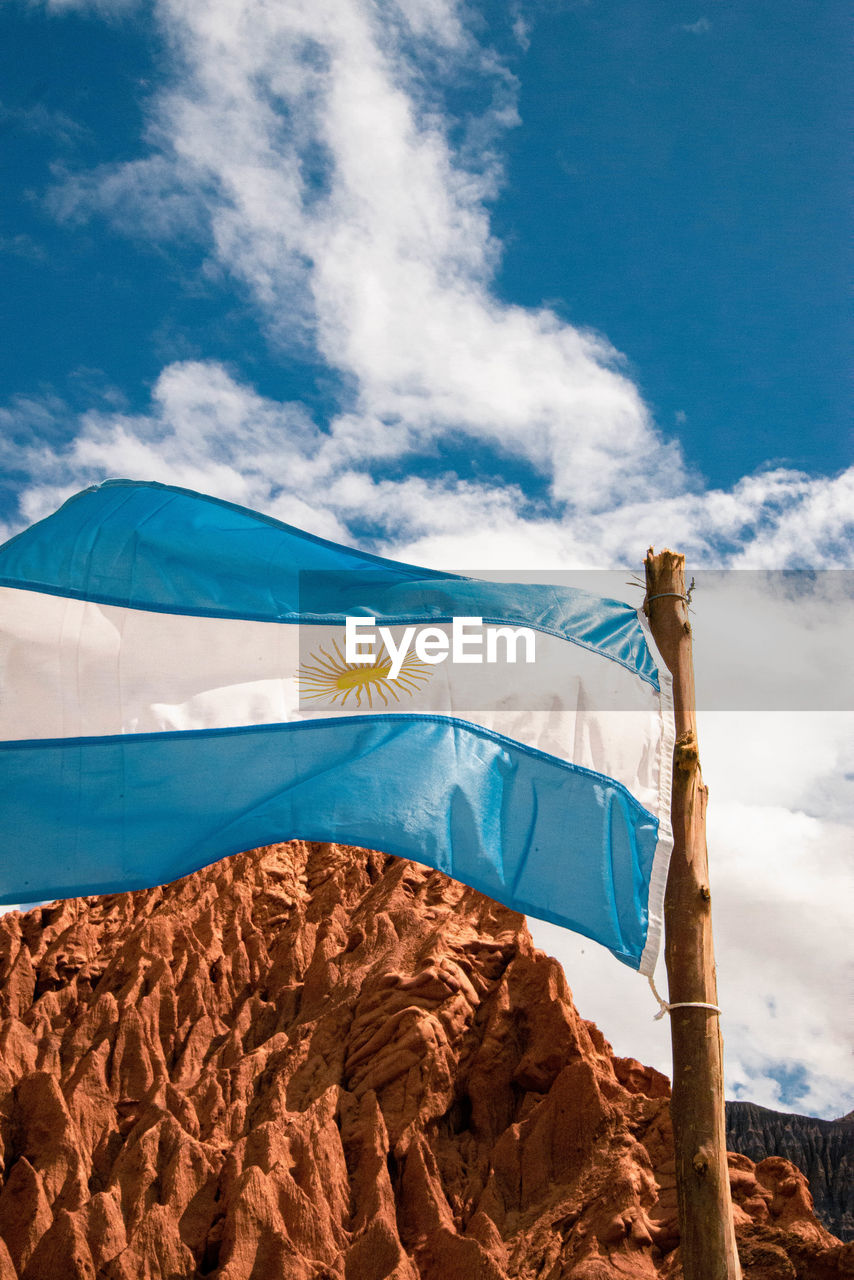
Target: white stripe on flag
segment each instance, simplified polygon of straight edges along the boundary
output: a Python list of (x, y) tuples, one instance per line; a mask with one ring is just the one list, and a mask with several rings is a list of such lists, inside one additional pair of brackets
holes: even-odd
[[(621, 782), (651, 813), (660, 811), (663, 724), (660, 694), (647, 682), (612, 659), (549, 634), (536, 633), (536, 662), (456, 665), (450, 661), (423, 668), (414, 687), (394, 685), (399, 701), (389, 689), (372, 691), (372, 706), (351, 696), (299, 698), (298, 666), (316, 663), (344, 648), (344, 627), (213, 618), (130, 609), (18, 589), (0, 588), (0, 605), (4, 618), (0, 664), (7, 674), (0, 704), (0, 740), (50, 739), (227, 728), (380, 713), (453, 716)], [(392, 633), (398, 642), (404, 628), (394, 627)]]

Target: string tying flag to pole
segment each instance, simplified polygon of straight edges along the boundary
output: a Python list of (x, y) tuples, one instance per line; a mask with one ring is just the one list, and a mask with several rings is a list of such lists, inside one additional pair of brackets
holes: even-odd
[(648, 979), (651, 990), (660, 1007), (659, 1012), (653, 1016), (653, 1020), (659, 1020), (676, 1008), (700, 1008), (712, 1011), (719, 1015), (723, 1012), (716, 1004), (696, 1001), (689, 1001), (667, 1002), (660, 994), (657, 989), (652, 975), (648, 975)]

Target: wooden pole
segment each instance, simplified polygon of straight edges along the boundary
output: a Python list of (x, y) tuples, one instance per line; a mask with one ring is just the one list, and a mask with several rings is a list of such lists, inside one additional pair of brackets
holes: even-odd
[[(691, 1002), (717, 1004), (705, 823), (708, 792), (702, 781), (698, 754), (691, 631), (685, 596), (684, 556), (665, 550), (656, 555), (651, 547), (646, 558), (646, 598), (644, 607), (656, 645), (673, 676), (676, 728), (672, 805), (674, 847), (665, 896), (665, 953), (670, 1003)], [(673, 1067), (671, 1108), (674, 1136), (682, 1263), (685, 1280), (742, 1280), (736, 1245), (726, 1154), (722, 1051), (719, 1017), (712, 1009), (675, 1007), (670, 1013)]]

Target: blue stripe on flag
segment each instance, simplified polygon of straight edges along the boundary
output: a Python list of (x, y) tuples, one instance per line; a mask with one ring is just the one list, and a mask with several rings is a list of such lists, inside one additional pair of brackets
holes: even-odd
[(90, 488), (70, 499), (56, 514), (26, 530), (0, 548), (0, 584), (144, 610), (282, 622), (343, 622), (346, 614), (374, 616), (380, 624), (450, 621), (453, 616), (479, 616), (486, 622), (528, 626), (553, 634), (614, 659), (659, 690), (658, 671), (635, 610), (625, 603), (602, 598), (580, 590), (532, 584), (504, 584), (465, 578), (394, 562), (331, 543), (234, 504), (165, 485), (118, 480)]
[(638, 968), (648, 933), (647, 904), (659, 824), (620, 784), (468, 724), (440, 717), (371, 716), (248, 728), (0, 744), (0, 827), (6, 834), (5, 867), (0, 880), (0, 903), (129, 890), (171, 881), (231, 853), (290, 838), (340, 842), (374, 848), (432, 866), (514, 908), (592, 937), (633, 968)]

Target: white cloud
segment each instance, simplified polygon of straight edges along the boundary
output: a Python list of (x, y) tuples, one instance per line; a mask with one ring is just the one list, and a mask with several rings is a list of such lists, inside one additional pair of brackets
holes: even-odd
[[(851, 1061), (854, 1050), (850, 1014), (854, 961), (850, 938), (850, 905), (854, 891), (854, 866), (850, 857), (854, 821), (835, 822), (809, 816), (797, 809), (851, 757), (854, 716), (751, 715), (747, 737), (744, 718), (718, 713), (700, 718), (700, 740), (710, 792), (708, 835), (719, 996), (725, 1051), (727, 1093), (780, 1109), (834, 1118), (854, 1107)], [(604, 949), (548, 925), (531, 921), (535, 941), (563, 962), (581, 1012), (595, 1020), (620, 1054), (637, 1057), (669, 1074), (670, 1050), (668, 1021), (652, 1021), (657, 1006), (643, 979), (616, 964)], [(667, 994), (663, 960), (655, 979), (661, 993)]]
[[(692, 607), (694, 617), (697, 706), (704, 711), (829, 711), (854, 709), (854, 675), (848, 653), (850, 636), (854, 633), (854, 574), (833, 572), (776, 574), (738, 569), (718, 574), (699, 574)], [(800, 762), (801, 775), (812, 778), (812, 763), (825, 755), (819, 742), (811, 742), (810, 762)], [(749, 716), (741, 716), (736, 731), (740, 743), (750, 740), (752, 729)], [(735, 788), (738, 774), (728, 772), (728, 787)], [(741, 759), (741, 746), (733, 758)]]
[(108, 217), (117, 229), (127, 234), (143, 234), (147, 240), (162, 240), (202, 230), (203, 210), (199, 197), (182, 183), (179, 170), (172, 159), (155, 155), (119, 165), (114, 164), (99, 166), (93, 170), (70, 174), (58, 167), (54, 170), (57, 181), (48, 193), (45, 203), (48, 210), (59, 222), (83, 222), (96, 212)]
[(0, 101), (0, 124), (22, 132), (49, 136), (64, 145), (70, 145), (89, 136), (89, 130), (64, 112), (50, 108), (40, 101), (27, 106), (10, 106)]
[(47, 249), (27, 233), (19, 233), (12, 236), (0, 236), (0, 254), (7, 254), (33, 262), (42, 263), (47, 261), (48, 257)]
[(854, 531), (854, 467), (835, 477), (812, 478), (801, 474), (780, 470), (754, 480), (740, 482), (745, 488), (750, 484), (774, 483), (774, 491), (768, 503), (770, 519), (760, 538), (743, 548), (731, 563), (737, 566), (756, 568), (778, 568), (783, 565), (833, 567), (851, 566)]
[[(344, 541), (368, 523), (388, 554), (441, 567), (465, 564), (480, 569), (559, 569), (638, 564), (647, 545), (671, 542), (688, 553), (690, 563), (765, 567), (777, 546), (789, 551), (789, 563), (821, 563), (830, 569), (848, 564), (845, 497), (854, 473), (815, 482), (788, 473), (749, 478), (729, 492), (712, 491), (624, 504), (604, 513), (579, 512), (569, 505), (534, 501), (502, 475), (499, 454), (494, 480), (460, 478), (453, 470), (417, 474), (427, 451), (411, 440), (402, 460), (402, 475), (384, 473), (376, 463), (390, 453), (388, 425), (372, 414), (342, 414), (327, 431), (317, 426), (300, 404), (284, 404), (262, 397), (218, 363), (189, 360), (166, 366), (154, 386), (149, 413), (135, 415), (102, 409), (79, 416), (70, 443), (20, 443), (28, 435), (36, 441), (54, 441), (68, 431), (68, 411), (55, 400), (21, 400), (2, 411), (7, 469), (29, 477), (20, 485), (20, 525), (49, 512), (59, 497), (107, 476), (124, 475), (179, 483), (280, 514), (285, 505), (304, 502), (312, 513), (312, 527), (336, 528)], [(707, 623), (712, 636), (728, 609), (742, 608), (730, 579), (719, 611), (711, 588)], [(763, 639), (748, 618), (742, 641), (758, 653)], [(820, 601), (824, 618), (846, 605)], [(780, 605), (780, 626), (798, 610)], [(807, 670), (796, 650), (790, 659), (799, 670)], [(789, 535), (789, 528), (808, 530), (808, 536)]]
[[(772, 1078), (781, 1064), (797, 1063), (803, 1071), (803, 1094), (790, 1109), (825, 1114), (849, 1111), (854, 1100), (851, 1079), (852, 1040), (849, 997), (854, 983), (850, 929), (850, 904), (854, 890), (854, 872), (850, 856), (852, 827), (820, 821), (787, 808), (721, 801), (710, 818), (710, 842), (716, 867), (718, 968), (721, 997), (729, 1009), (736, 1057), (741, 1065), (730, 1064), (731, 1085), (756, 1096), (754, 1077), (761, 1070)], [(780, 1105), (779, 1096), (766, 1105)]]
[[(70, 444), (57, 448), (36, 444), (14, 450), (15, 464), (41, 477), (39, 484), (23, 489), (19, 501), (23, 524), (45, 517), (73, 492), (106, 477), (132, 476), (177, 484), (258, 508), (326, 536), (346, 539), (346, 528), (335, 518), (331, 502), (312, 504), (313, 456), (323, 438), (302, 405), (271, 402), (235, 381), (223, 367), (212, 363), (185, 362), (166, 367), (154, 387), (150, 414), (135, 415), (99, 410), (82, 415)], [(6, 437), (12, 439), (12, 426), (22, 420), (43, 435), (62, 412), (61, 406), (25, 403), (5, 412)]]
[(514, 5), (511, 10), (513, 15), (512, 30), (514, 38), (519, 46), (523, 51), (527, 52), (530, 47), (530, 43), (531, 23), (523, 16), (520, 5)]

